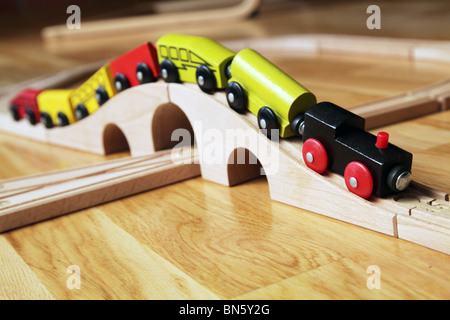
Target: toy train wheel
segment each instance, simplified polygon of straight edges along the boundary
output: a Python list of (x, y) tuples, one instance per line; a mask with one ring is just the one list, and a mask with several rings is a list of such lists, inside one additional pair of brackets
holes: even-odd
[(353, 161), (348, 164), (345, 169), (344, 173), (344, 177), (346, 185), (349, 191), (363, 198), (368, 198), (372, 194), (373, 188), (373, 179), (371, 174), (367, 167), (361, 163), (356, 161)]
[(36, 116), (34, 112), (31, 108), (26, 108), (26, 116), (30, 124), (35, 125), (37, 123)]
[(80, 120), (88, 116), (89, 114), (88, 110), (87, 109), (84, 104), (80, 103), (81, 104), (78, 104), (75, 111), (75, 115), (78, 120)]
[(305, 163), (307, 167), (318, 173), (323, 173), (327, 169), (328, 163), (328, 154), (321, 142), (313, 138), (310, 138), (305, 141), (302, 148), (302, 155)]
[(173, 64), (170, 60), (167, 59), (163, 60), (160, 66), (161, 72), (161, 76), (165, 82), (179, 82), (179, 77), (178, 70), (174, 64)]
[(12, 117), (15, 121), (19, 121), (20, 119), (19, 113), (16, 105), (11, 105), (9, 108), (10, 113)]
[(114, 80), (114, 85), (118, 92), (120, 92), (127, 89), (131, 87), (130, 83), (127, 77), (122, 73), (117, 73)]
[(247, 97), (244, 90), (243, 89), (239, 84), (239, 83), (232, 81), (226, 86), (226, 96), (228, 104), (230, 108), (239, 113), (244, 113), (247, 108)]
[(410, 183), (412, 178), (411, 173), (406, 166), (402, 165), (396, 165), (389, 173), (387, 179), (387, 183), (390, 188), (395, 192), (398, 192), (403, 191), (408, 187)]
[(47, 129), (53, 128), (54, 125), (52, 119), (48, 113), (44, 112), (42, 113), (41, 114), (41, 121)]
[(196, 73), (196, 77), (197, 83), (201, 90), (206, 93), (211, 94), (213, 93), (216, 88), (216, 81), (215, 77), (209, 68), (205, 65), (199, 65), (201, 66), (197, 67)]
[(293, 119), (290, 125), (291, 129), (294, 133), (296, 135), (300, 137), (303, 135), (304, 125), (304, 113), (300, 113)]
[(260, 130), (267, 138), (272, 139), (273, 137), (274, 130), (278, 130), (279, 133), (279, 125), (278, 120), (275, 113), (271, 108), (267, 107), (263, 107), (259, 109), (257, 116), (258, 125), (260, 129)]
[(69, 125), (69, 121), (67, 116), (63, 112), (59, 112), (57, 118), (57, 122), (58, 126), (65, 126)]
[(103, 105), (109, 98), (108, 94), (105, 89), (104, 87), (100, 86), (96, 89), (95, 98), (99, 106)]
[(145, 63), (141, 62), (139, 63), (138, 64), (136, 70), (136, 77), (140, 84), (148, 83), (153, 82), (155, 81), (155, 77), (153, 75), (152, 71), (148, 65)]

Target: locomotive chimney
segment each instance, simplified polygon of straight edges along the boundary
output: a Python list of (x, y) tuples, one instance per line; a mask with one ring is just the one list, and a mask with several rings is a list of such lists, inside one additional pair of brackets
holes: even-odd
[(379, 132), (377, 135), (376, 147), (382, 149), (387, 148), (388, 146), (389, 138), (389, 134), (386, 132)]

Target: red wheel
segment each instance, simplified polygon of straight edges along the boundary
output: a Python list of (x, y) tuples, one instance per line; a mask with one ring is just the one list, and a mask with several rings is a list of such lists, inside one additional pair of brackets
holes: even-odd
[(373, 179), (371, 174), (369, 170), (362, 163), (355, 161), (348, 163), (345, 169), (344, 173), (344, 177), (346, 185), (349, 191), (363, 198), (368, 198), (372, 194), (373, 186)]
[(326, 170), (328, 163), (328, 156), (326, 151), (322, 144), (317, 139), (310, 138), (305, 141), (303, 145), (302, 152), (303, 158), (306, 165), (311, 169), (318, 173), (322, 173)]

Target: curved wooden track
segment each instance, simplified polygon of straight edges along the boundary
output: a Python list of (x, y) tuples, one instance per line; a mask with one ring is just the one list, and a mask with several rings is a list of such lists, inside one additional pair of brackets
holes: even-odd
[[(69, 30), (66, 25), (62, 25), (46, 27), (42, 31), (42, 38), (47, 45), (59, 45), (64, 42), (71, 42), (79, 40), (97, 40), (108, 36), (120, 34), (126, 35), (146, 29), (164, 28), (176, 24), (185, 26), (191, 24), (204, 26), (212, 24), (221, 25), (245, 19), (256, 13), (260, 8), (262, 0), (243, 0), (231, 6), (223, 6), (223, 2), (217, 2), (212, 4), (213, 8), (205, 9), (205, 3), (197, 3), (197, 7), (204, 7), (196, 10), (189, 10), (189, 3), (179, 4), (175, 4), (179, 12), (144, 15), (137, 17), (131, 17), (103, 20), (83, 23), (83, 28), (79, 29), (80, 32), (74, 33)], [(192, 2), (191, 6), (195, 5)]]
[[(300, 158), (301, 140), (297, 138), (284, 139), (279, 142), (271, 142), (260, 133), (254, 116), (248, 112), (244, 117), (236, 113), (228, 107), (223, 91), (210, 96), (203, 93), (194, 84), (169, 84), (158, 82), (132, 88), (121, 93), (107, 102), (91, 116), (71, 126), (46, 130), (41, 125), (32, 127), (23, 122), (15, 123), (7, 119), (2, 120), (1, 126), (36, 139), (54, 144), (102, 154), (121, 149), (123, 142), (128, 142), (132, 156), (141, 156), (177, 146), (191, 147), (192, 140), (180, 144), (177, 134), (171, 138), (174, 131), (181, 134), (190, 132), (194, 134), (203, 179), (230, 186), (260, 176), (260, 165), (266, 174), (272, 199), (278, 201), (393, 236), (414, 242), (445, 253), (450, 254), (450, 210), (448, 195), (414, 183), (405, 193), (387, 199), (371, 198), (364, 200), (347, 191), (342, 177), (332, 173), (320, 175), (308, 169)], [(248, 159), (253, 155), (259, 160), (251, 164), (232, 163), (240, 150), (248, 150), (241, 154)], [(11, 219), (15, 210), (3, 212), (2, 219)], [(8, 226), (9, 228), (27, 224), (26, 219)]]

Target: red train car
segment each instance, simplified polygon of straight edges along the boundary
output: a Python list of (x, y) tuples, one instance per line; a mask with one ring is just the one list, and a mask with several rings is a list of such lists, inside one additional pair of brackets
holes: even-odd
[(33, 125), (40, 121), (40, 113), (37, 102), (37, 95), (43, 91), (39, 89), (25, 89), (10, 101), (10, 105), (9, 109), (12, 116), (14, 120), (19, 121), (20, 119), (27, 118), (29, 122)]
[(109, 65), (114, 78), (114, 84), (118, 92), (137, 85), (156, 81), (160, 75), (160, 70), (158, 62), (157, 52), (155, 46), (151, 43), (146, 43), (124, 54), (110, 62)]

